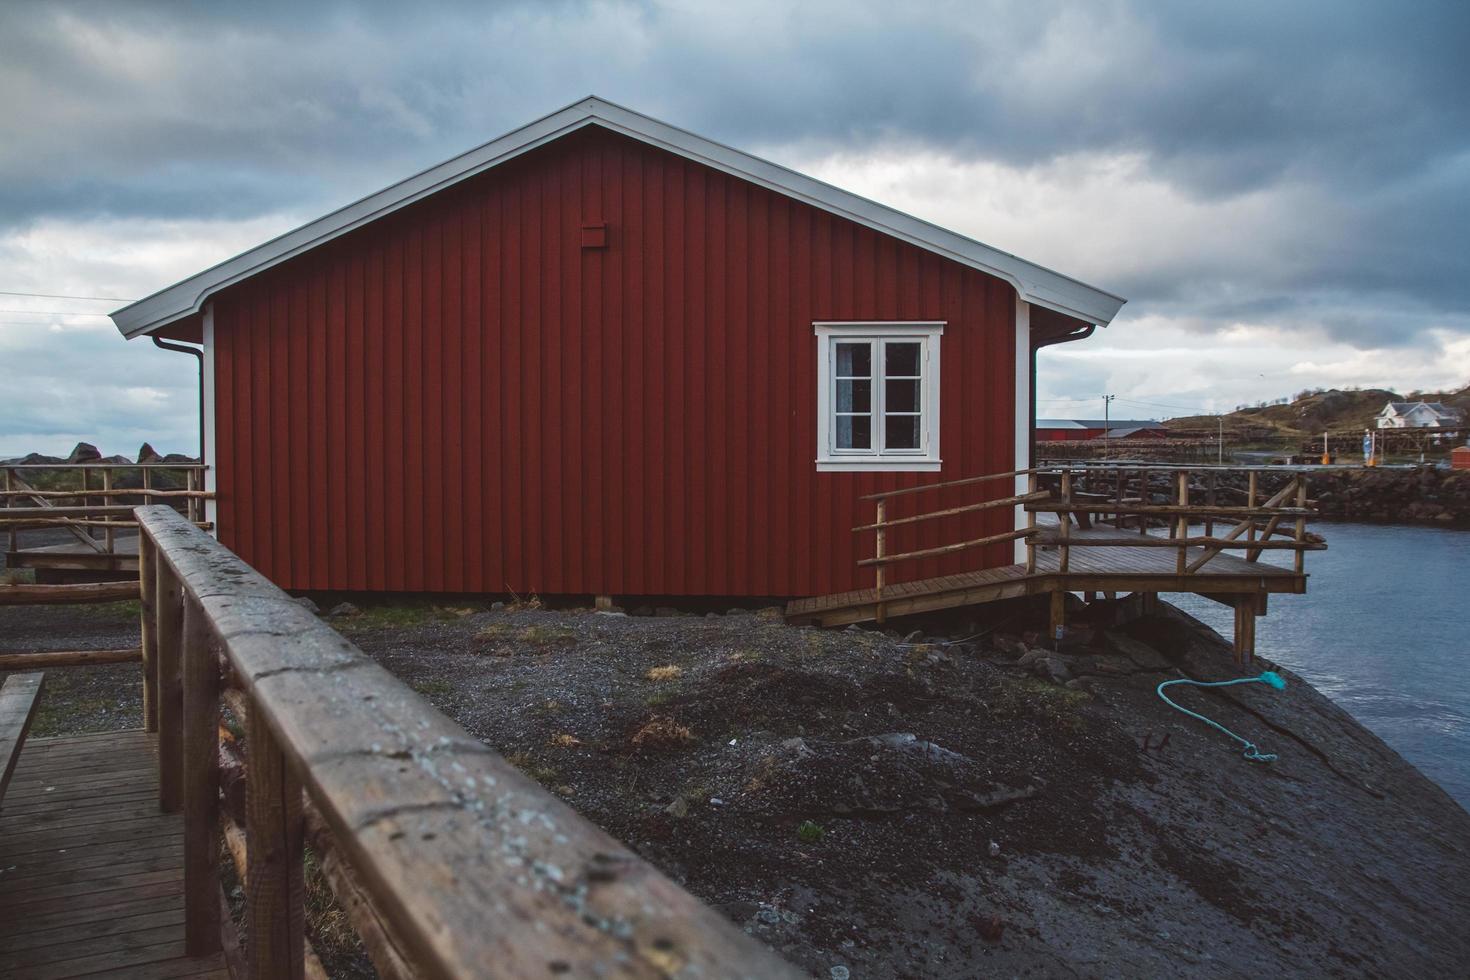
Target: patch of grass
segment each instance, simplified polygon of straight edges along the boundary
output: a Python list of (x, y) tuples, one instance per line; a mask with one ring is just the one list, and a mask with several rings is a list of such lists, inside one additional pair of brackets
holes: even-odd
[(410, 685), (414, 690), (428, 697), (447, 695), (455, 690), (455, 686), (447, 680), (435, 678), (414, 680)]
[(556, 715), (560, 714), (565, 710), (565, 706), (559, 701), (555, 699), (547, 699), (532, 709), (541, 715)]
[(806, 820), (797, 827), (797, 838), (801, 843), (811, 845), (819, 842), (825, 836), (825, 830), (818, 824), (810, 820)]
[(653, 682), (661, 682), (675, 680), (682, 676), (682, 668), (676, 665), (665, 665), (651, 668), (645, 674), (646, 679)]
[(1027, 677), (1018, 679), (1007, 678), (1002, 680), (1001, 688), (989, 705), (991, 717), (1001, 720), (1033, 719), (1074, 732), (1082, 731), (1086, 723), (1077, 710), (1091, 698), (1087, 693), (1055, 685), (1036, 678)]
[(0, 571), (0, 584), (6, 585), (35, 584), (35, 571), (31, 569), (5, 569)]
[(687, 744), (693, 740), (693, 733), (689, 728), (665, 716), (653, 716), (641, 726), (631, 737), (630, 743), (634, 748), (652, 750), (674, 748)]
[(545, 786), (551, 787), (556, 785), (560, 778), (560, 772), (553, 766), (539, 760), (530, 753), (525, 751), (517, 751), (506, 757), (507, 761), (523, 773)]
[(521, 642), (539, 649), (544, 649), (555, 646), (575, 646), (577, 642), (576, 634), (570, 629), (563, 627), (534, 625), (527, 627), (520, 632), (518, 638)]
[(675, 689), (667, 688), (655, 691), (645, 699), (645, 704), (650, 707), (657, 707), (668, 703), (673, 700), (676, 695)]
[(455, 613), (424, 603), (402, 603), (365, 606), (357, 615), (338, 618), (330, 621), (334, 629), (353, 631), (411, 627), (435, 620), (448, 620), (457, 618)]
[(549, 740), (549, 744), (558, 748), (576, 748), (583, 744), (581, 740), (575, 736), (568, 733), (556, 733), (551, 736)]

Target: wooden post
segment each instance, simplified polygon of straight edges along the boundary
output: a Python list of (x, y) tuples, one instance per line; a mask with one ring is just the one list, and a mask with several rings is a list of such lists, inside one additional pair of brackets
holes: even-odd
[[(878, 526), (875, 535), (875, 557), (881, 560), (885, 557), (886, 537), (886, 529), (882, 526), (886, 519), (886, 500), (881, 498), (876, 501), (875, 510), (875, 522)], [(880, 562), (875, 567), (875, 621), (881, 625), (886, 620), (883, 596), (885, 582), (885, 565)]]
[[(1149, 481), (1149, 472), (1141, 467), (1139, 471), (1139, 497), (1141, 506), (1151, 503)], [(1141, 513), (1138, 517), (1138, 528), (1140, 536), (1146, 536), (1148, 527), (1148, 516)]]
[[(12, 498), (10, 493), (13, 489), (13, 478), (12, 471), (7, 468), (3, 472), (3, 484), (6, 491), (5, 504), (7, 510), (11, 505)], [(14, 552), (17, 548), (17, 528), (12, 524), (8, 530), (8, 551)]]
[[(1034, 534), (1026, 539), (1026, 574), (1034, 574), (1036, 570), (1036, 547)], [(1034, 494), (1038, 491), (1039, 482), (1037, 474), (1033, 472), (1028, 477), (1027, 490), (1028, 494)], [(1030, 509), (1028, 504), (1027, 515), (1027, 529), (1034, 532), (1036, 525), (1036, 512)]]
[(144, 727), (146, 731), (154, 732), (158, 730), (157, 707), (157, 660), (156, 645), (155, 598), (157, 583), (154, 567), (155, 557), (154, 545), (147, 535), (140, 531), (138, 542), (139, 596), (140, 602), (140, 645), (142, 658)]
[(594, 596), (594, 610), (604, 612), (611, 612), (614, 608), (614, 603), (613, 598), (609, 595), (598, 594)]
[[(196, 498), (192, 496), (186, 497), (186, 514), (189, 521), (194, 522), (198, 520), (196, 509)], [(192, 493), (197, 489), (196, 471), (191, 468), (186, 470), (186, 489)]]
[(153, 638), (156, 668), (159, 784), (159, 807), (165, 812), (178, 812), (182, 804), (182, 726), (183, 696), (181, 666), (181, 648), (183, 640), (182, 592), (178, 581), (155, 547), (152, 557), (156, 583), (154, 592), (155, 626)]
[[(1217, 502), (1217, 479), (1219, 474), (1215, 471), (1210, 471), (1207, 486), (1207, 506), (1213, 508)], [(1214, 537), (1214, 515), (1207, 511), (1205, 523), (1205, 537)]]
[(221, 949), (218, 863), (220, 844), (218, 821), (219, 776), (218, 771), (219, 685), (218, 668), (202, 610), (191, 600), (183, 605), (183, 633), (181, 654), (183, 673), (183, 727), (184, 879), (185, 945), (187, 956), (204, 956)]
[[(1068, 543), (1070, 536), (1071, 516), (1068, 511), (1063, 510), (1058, 513), (1059, 541), (1058, 572), (1065, 575), (1069, 570), (1070, 547)], [(1070, 469), (1064, 469), (1061, 476), (1061, 500), (1064, 507), (1070, 506), (1072, 502), (1072, 475)], [(1054, 614), (1057, 608), (1053, 605)]]
[[(1176, 565), (1176, 574), (1183, 576), (1187, 571), (1187, 540), (1189, 536), (1189, 519), (1187, 513), (1180, 513), (1177, 519), (1176, 534), (1179, 544)], [(1189, 503), (1189, 472), (1181, 470), (1177, 475), (1178, 489), (1178, 504), (1182, 507), (1187, 507)]]
[(253, 711), (247, 727), (248, 756), (246, 810), (247, 862), (246, 889), (249, 926), (248, 971), (251, 978), (301, 980), (304, 976), (305, 953), (303, 859), (303, 815), (302, 792), (265, 718)]
[[(1248, 475), (1248, 484), (1247, 507), (1253, 509), (1257, 506), (1258, 492), (1258, 472), (1252, 469)], [(1253, 515), (1248, 518), (1247, 540), (1253, 542), (1256, 536), (1256, 519)]]
[[(1296, 484), (1296, 506), (1303, 509), (1307, 507), (1308, 498), (1307, 491), (1307, 476), (1300, 472), (1295, 478)], [(1306, 530), (1306, 517), (1298, 517), (1296, 523), (1295, 536), (1298, 546), (1305, 544)], [(1294, 571), (1299, 576), (1304, 574), (1304, 550), (1299, 546), (1294, 557)]]
[(1236, 598), (1234, 609), (1234, 655), (1237, 664), (1247, 665), (1252, 661), (1254, 654), (1254, 629), (1258, 601), (1256, 595), (1243, 595)]
[(1065, 625), (1065, 598), (1067, 593), (1059, 588), (1049, 593), (1049, 633), (1055, 643), (1059, 644)]
[[(113, 472), (110, 468), (102, 470), (103, 489), (104, 493), (103, 500), (104, 505), (112, 503), (111, 492), (113, 485)], [(104, 532), (105, 551), (109, 554), (115, 553), (115, 530), (110, 525)], [(109, 517), (109, 522), (113, 519)]]

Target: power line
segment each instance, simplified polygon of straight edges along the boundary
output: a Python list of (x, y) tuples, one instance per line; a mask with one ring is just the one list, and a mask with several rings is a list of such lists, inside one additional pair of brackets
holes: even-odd
[(0, 313), (9, 314), (43, 315), (66, 316), (83, 316), (108, 317), (110, 314), (93, 312), (45, 310), (0, 309)]
[(53, 294), (32, 292), (12, 291), (0, 290), (0, 295), (45, 298), (54, 298), (93, 301), (125, 302), (130, 303), (135, 300), (116, 297), (88, 296), (65, 294)]

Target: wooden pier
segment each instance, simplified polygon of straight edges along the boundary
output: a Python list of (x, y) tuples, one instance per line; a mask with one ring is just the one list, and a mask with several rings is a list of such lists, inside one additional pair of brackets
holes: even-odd
[[(304, 897), (306, 847), (380, 976), (388, 979), (610, 976), (654, 979), (676, 975), (791, 980), (806, 976), (513, 767), (171, 507), (138, 508), (145, 731), (28, 742), (0, 813), (0, 976), (39, 978), (97, 974), (132, 977), (228, 976), (288, 980), (326, 977), (308, 937)], [(39, 674), (0, 696), (0, 723), (11, 708), (15, 738), (0, 724), (0, 755), (13, 756), (41, 689)], [(243, 892), (243, 909), (232, 910), (222, 895), (230, 864)]]
[[(858, 563), (875, 569), (874, 588), (795, 600), (786, 607), (788, 620), (831, 626), (866, 622), (1026, 596), (1050, 596), (1050, 630), (1064, 628), (1065, 594), (1194, 592), (1234, 608), (1236, 658), (1247, 662), (1254, 654), (1255, 619), (1266, 612), (1269, 594), (1306, 592), (1305, 552), (1324, 549), (1326, 544), (1305, 530), (1312, 511), (1307, 494), (1307, 471), (1300, 468), (1187, 467), (1147, 464), (1066, 464), (927, 485), (866, 497), (874, 504), (875, 520), (853, 531), (874, 536), (874, 554)], [(898, 528), (1001, 508), (1021, 508), (1025, 527), (902, 553), (891, 552), (888, 537)], [(894, 566), (1010, 540), (1025, 541), (1026, 562), (897, 583), (888, 570)], [(982, 489), (1013, 480), (1015, 493), (898, 518), (889, 509), (900, 498), (945, 489)], [(1291, 568), (1259, 560), (1267, 550), (1293, 553)], [(1260, 488), (1262, 474), (1275, 475), (1284, 484), (1268, 494)]]
[(0, 976), (22, 980), (118, 973), (133, 977), (229, 977), (221, 952), (192, 957), (185, 952), (183, 817), (159, 810), (155, 737), (140, 730), (27, 741), (0, 812)]

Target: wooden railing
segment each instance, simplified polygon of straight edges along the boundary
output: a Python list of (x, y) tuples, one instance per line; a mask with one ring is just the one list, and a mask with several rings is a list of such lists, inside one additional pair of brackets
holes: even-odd
[(1020, 470), (918, 486), (864, 496), (860, 500), (874, 502), (874, 522), (853, 528), (855, 534), (874, 532), (875, 546), (873, 557), (858, 560), (859, 567), (874, 567), (878, 621), (884, 621), (883, 601), (885, 589), (889, 584), (887, 569), (890, 565), (949, 555), (994, 544), (1028, 538), (1037, 533), (1035, 528), (1029, 527), (902, 553), (890, 553), (887, 548), (889, 530), (998, 508), (1012, 507), (1045, 499), (1049, 495), (1038, 490), (1033, 477), (1028, 493), (979, 501), (892, 519), (888, 518), (888, 503), (896, 498), (922, 493), (962, 488), (979, 490), (982, 485), (998, 480), (1019, 478), (1033, 474), (1033, 470)]
[[(1326, 544), (1306, 533), (1307, 519), (1316, 513), (1308, 505), (1307, 474), (1300, 470), (1285, 471), (1285, 484), (1262, 502), (1260, 474), (1282, 472), (1271, 468), (1180, 467), (1153, 465), (1068, 465), (1039, 469), (1036, 476), (1051, 485), (1048, 499), (1026, 503), (1027, 512), (1056, 514), (1056, 529), (1031, 539), (1029, 547), (1054, 546), (1058, 549), (1057, 572), (1070, 572), (1070, 552), (1073, 547), (1136, 548), (1170, 548), (1176, 550), (1174, 573), (1179, 576), (1196, 574), (1226, 550), (1244, 551), (1246, 561), (1255, 562), (1265, 550), (1293, 550), (1295, 574), (1304, 574), (1304, 552), (1325, 549)], [(1074, 522), (1085, 528), (1095, 523), (1110, 523), (1120, 530), (1133, 523), (1139, 535), (1077, 537), (1071, 533)], [(1222, 484), (1219, 477), (1245, 473), (1247, 486), (1243, 489)], [(1167, 538), (1149, 534), (1150, 527), (1162, 523), (1169, 529)], [(1283, 522), (1290, 522), (1291, 538), (1270, 540), (1283, 530)], [(1217, 521), (1233, 525), (1221, 536), (1213, 533)], [(1220, 504), (1225, 496), (1244, 498), (1241, 504)], [(1203, 524), (1203, 535), (1191, 535), (1191, 526)], [(1153, 503), (1155, 496), (1173, 498), (1170, 503)], [(1191, 559), (1190, 548), (1203, 549)]]
[[(7, 531), (9, 551), (17, 551), (17, 535), (20, 530), (59, 527), (69, 530), (77, 540), (99, 554), (115, 554), (117, 531), (136, 528), (132, 513), (137, 503), (178, 503), (187, 519), (206, 529), (204, 501), (214, 495), (204, 490), (204, 466), (198, 463), (146, 463), (12, 464), (0, 468), (0, 529)], [(154, 487), (161, 474), (184, 474), (184, 488)], [(117, 487), (118, 478), (128, 473), (139, 473), (141, 487)], [(47, 477), (47, 486), (32, 485), (39, 475)]]
[(248, 947), (241, 968), (252, 977), (295, 978), (319, 972), (306, 942), (303, 907), (303, 848), (309, 844), (373, 963), (384, 977), (677, 976), (795, 978), (801, 974), (527, 778), (172, 508), (139, 507), (144, 656), (157, 730), (161, 805), (185, 814), (186, 939), (190, 953), (235, 952), (232, 923), (222, 901), (218, 865), (222, 838), (243, 879)]

